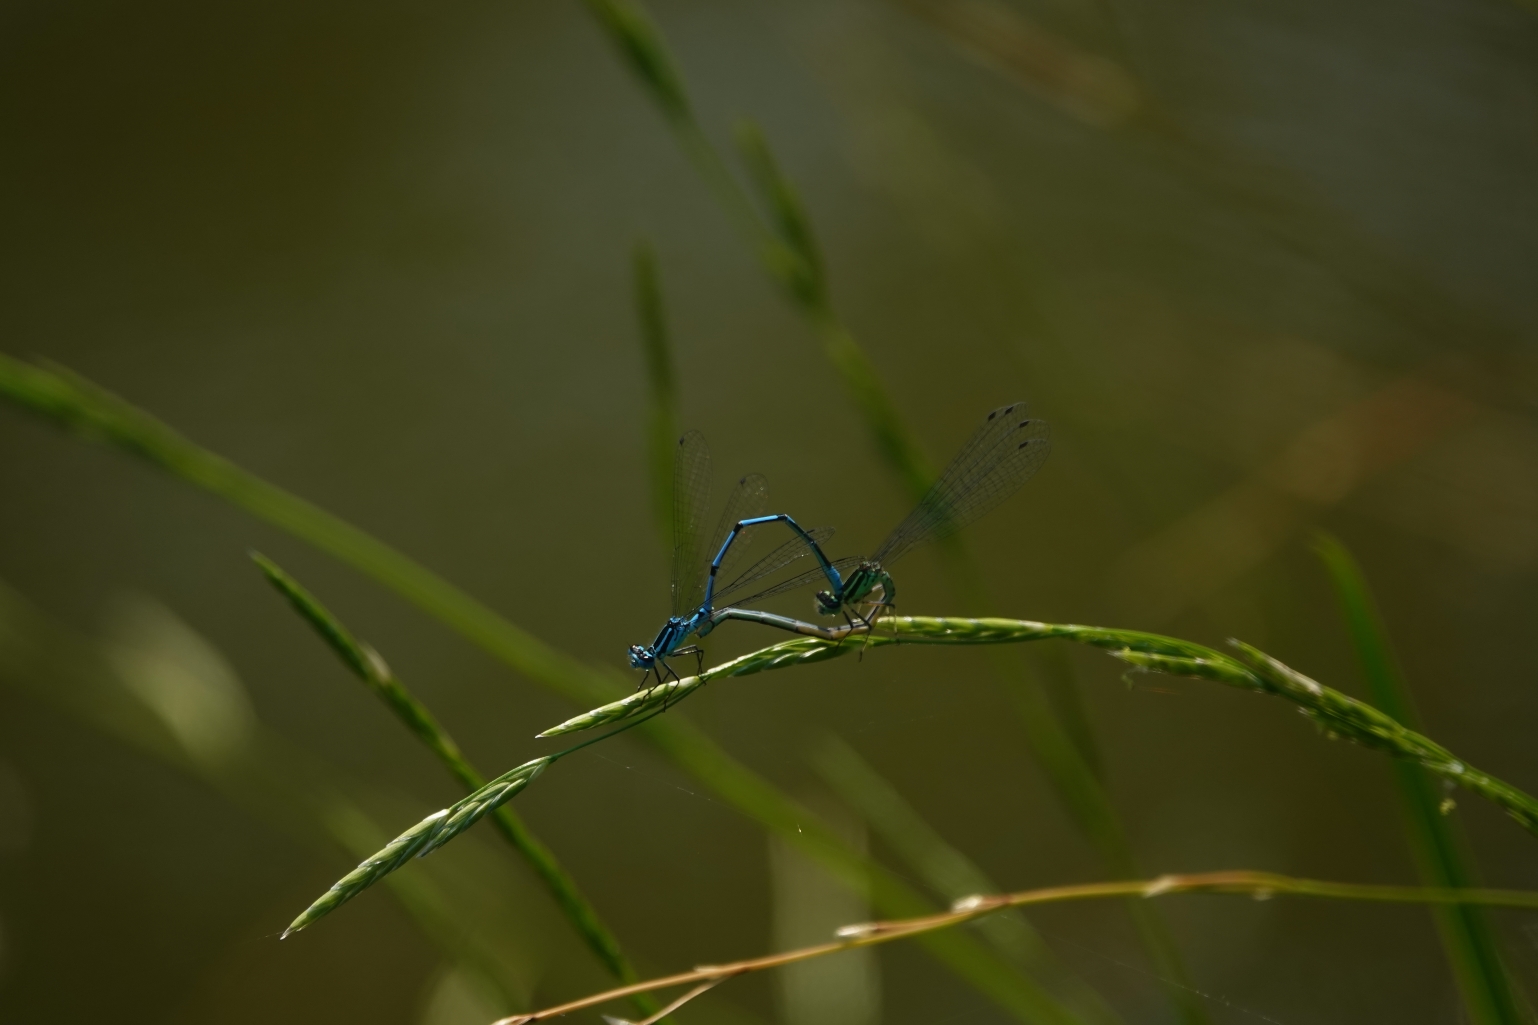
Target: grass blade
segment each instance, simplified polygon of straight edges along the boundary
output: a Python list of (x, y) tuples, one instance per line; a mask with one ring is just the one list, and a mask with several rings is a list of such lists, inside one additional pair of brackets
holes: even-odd
[[(945, 899), (953, 902), (974, 894), (1001, 891), (974, 863), (937, 833), (888, 781), (843, 740), (830, 734), (812, 754), (812, 766), (842, 800), (857, 812), (918, 876)], [(978, 929), (1006, 959), (1051, 989), (1083, 1022), (1108, 1023), (1120, 1020), (1094, 991), (1068, 972), (1022, 913), (1010, 909), (980, 920)]]
[[(1406, 727), (1419, 729), (1411, 695), (1391, 649), (1386, 629), (1361, 569), (1340, 540), (1321, 531), (1315, 537), (1314, 549), (1324, 563), (1334, 586), (1374, 704)], [(1471, 1021), (1479, 1025), (1517, 1025), (1525, 1020), (1501, 958), (1499, 944), (1484, 912), (1474, 905), (1434, 907), (1433, 911), (1441, 938)], [(1410, 846), (1422, 881), (1432, 887), (1465, 888), (1477, 886), (1476, 875), (1469, 861), (1467, 843), (1454, 821), (1443, 814), (1432, 780), (1420, 765), (1396, 759), (1394, 766)]]
[(1104, 761), (1074, 665), (1066, 648), (1050, 646), (1038, 650), (1033, 661), (1034, 676), (1040, 679), (1040, 688), (1053, 712), (1053, 718), (1058, 721), (1078, 752), (1080, 758), (1098, 781), (1105, 782)]
[(881, 381), (872, 361), (833, 309), (822, 258), (805, 207), (791, 182), (781, 172), (779, 164), (760, 129), (751, 121), (740, 122), (736, 134), (739, 155), (762, 205), (767, 209), (778, 245), (760, 248), (760, 261), (820, 338), (852, 404), (859, 413), (889, 470), (912, 499), (919, 500), (934, 480), (929, 464)]
[(85, 439), (125, 450), (189, 483), (217, 495), (266, 522), (304, 540), (370, 576), (526, 676), (575, 701), (606, 700), (624, 688), (619, 674), (601, 672), (557, 651), (473, 599), (436, 574), (349, 523), (199, 447), (157, 419), (62, 367), (34, 365), (0, 354), (0, 395)]
[[(804, 205), (780, 169), (760, 131), (750, 125), (738, 133), (739, 152), (770, 219), (766, 224), (696, 120), (675, 61), (667, 51), (660, 32), (640, 5), (630, 0), (588, 0), (604, 30), (634, 72), (637, 81), (658, 106), (680, 146), (770, 275), (814, 332), (889, 470), (909, 496), (918, 501), (934, 479), (927, 461), (878, 376), (873, 362), (834, 310)], [(1207, 1016), (1194, 997), (1171, 937), (1154, 910), (1138, 904), (1133, 917), (1172, 999), (1189, 1025), (1203, 1025)], [(1115, 812), (1098, 781), (1081, 776), (1093, 770), (1088, 758), (1054, 759), (1037, 754), (1061, 800), (1069, 804), (1076, 819), (1116, 820)], [(1136, 874), (1133, 856), (1119, 826), (1096, 840), (1108, 865), (1119, 873)], [(1047, 718), (1027, 725), (1032, 736), (1046, 737), (1055, 749), (1063, 738), (1074, 739), (1049, 702), (1040, 701), (1036, 711)], [(948, 566), (967, 594), (980, 576), (960, 545), (947, 545)], [(1002, 679), (1019, 689), (1038, 688), (1019, 665), (995, 660)], [(1073, 806), (1075, 801), (1095, 801), (1094, 806)]]
[(795, 260), (766, 268), (775, 276), (802, 307), (809, 310), (828, 309), (829, 299), (822, 257), (803, 205), (789, 182), (783, 175), (762, 131), (756, 123), (744, 120), (738, 124), (735, 134), (739, 156), (760, 201), (770, 214), (770, 222), (784, 247), (783, 252), (793, 255)]
[[(338, 849), (355, 858), (366, 856), (388, 837), (336, 768), (288, 744), (252, 714), (239, 744), (211, 759), (207, 750), (184, 743), (185, 721), (166, 719), (167, 707), (146, 702), (116, 655), (123, 643), (77, 633), (52, 620), (0, 582), (0, 686), (12, 688), (127, 746), (202, 782), (257, 821), (330, 857)], [(533, 982), (520, 967), (520, 945), (503, 918), (480, 914), (455, 897), (477, 890), (481, 905), (502, 906), (505, 884), (480, 857), (455, 867), (470, 876), (450, 892), (441, 873), (415, 873), (392, 877), (388, 888), (424, 936), (446, 956), (492, 982), (508, 1008), (524, 1005)], [(199, 681), (196, 669), (177, 674), (184, 681)], [(506, 869), (498, 858), (493, 868)]]
[[(868, 888), (872, 905), (887, 915), (915, 916), (934, 913), (933, 906), (899, 878), (848, 847), (836, 834), (806, 809), (787, 799), (759, 776), (732, 760), (696, 731), (677, 728), (675, 720), (658, 720), (654, 742), (679, 764), (711, 784), (718, 794), (792, 843), (850, 885)], [(431, 814), (359, 864), (303, 912), (285, 931), (285, 936), (306, 928), (377, 882), (390, 877), (410, 859), (432, 853), (521, 792), (559, 759), (647, 721), (661, 712), (660, 706), (644, 716), (630, 719), (616, 729), (556, 753), (525, 762), (450, 807)], [(1016, 973), (990, 950), (964, 934), (945, 934), (927, 938), (924, 945), (944, 964), (1021, 1021), (1038, 1025), (1080, 1025), (1077, 1018), (1035, 983)]]
[(673, 462), (678, 435), (677, 390), (663, 299), (654, 254), (650, 246), (643, 243), (637, 246), (633, 260), (634, 292), (650, 397), (647, 433), (647, 467), (654, 517), (664, 552), (672, 555), (672, 484)]
[(926, 460), (898, 414), (867, 355), (838, 319), (830, 304), (804, 207), (782, 175), (760, 133), (749, 126), (739, 138), (751, 180), (760, 187), (772, 221), (766, 222), (696, 120), (679, 72), (658, 28), (641, 6), (629, 0), (587, 0), (600, 25), (644, 91), (657, 106), (685, 154), (735, 224), (767, 272), (814, 328), (850, 397), (864, 418), (880, 453), (914, 499), (920, 498), (933, 479)]
[[(1004, 665), (999, 670), (1013, 697), (1030, 750), (1052, 784), (1065, 810), (1113, 873), (1129, 877), (1137, 874), (1136, 859), (1107, 789), (1080, 744), (1056, 714), (1047, 691), (1021, 667)], [(1165, 994), (1185, 1022), (1195, 1025), (1208, 1021), (1199, 991), (1191, 982), (1171, 933), (1159, 912), (1144, 901), (1129, 901), (1125, 907)], [(1005, 661), (998, 656), (993, 661), (997, 667)]]
[[(487, 785), (485, 780), (466, 759), (457, 744), (424, 705), (412, 695), (373, 648), (357, 640), (338, 619), (296, 581), (267, 557), (254, 553), (252, 557), (269, 581), (316, 631), (351, 671), (375, 693), (468, 791), (475, 793)], [(508, 807), (496, 807), (491, 816), (498, 830), (531, 867), (586, 945), (615, 977), (629, 983), (638, 977), (618, 942), (574, 880), (559, 863), (554, 854)], [(637, 1006), (648, 1016), (657, 1009), (650, 1001)]]
[(636, 6), (614, 0), (588, 0), (588, 6), (603, 27), (607, 35), (618, 47), (623, 58), (670, 122), (693, 123), (692, 108), (675, 64), (667, 50), (654, 23)]
[[(873, 908), (886, 917), (929, 914), (934, 905), (903, 879), (850, 848), (813, 814), (731, 757), (696, 729), (681, 727), (672, 715), (653, 720), (646, 731), (663, 753), (700, 779), (708, 781), (717, 794), (737, 809), (773, 831), (852, 886), (864, 886)], [(966, 934), (954, 933), (924, 937), (925, 949), (952, 972), (1023, 1022), (1068, 1023), (1077, 1021), (1072, 1014), (1034, 983), (1020, 975), (990, 949)]]
[[(623, 676), (586, 666), (553, 649), (423, 567), (354, 526), (200, 448), (158, 420), (78, 376), (62, 369), (39, 367), (0, 354), (0, 395), (85, 439), (125, 450), (352, 565), (533, 681), (584, 706), (604, 703), (629, 689)], [(736, 760), (695, 727), (675, 714), (652, 722), (642, 734), (665, 755), (748, 816), (791, 840), (836, 872), (880, 873), (880, 869), (842, 844), (830, 831), (815, 842), (801, 827), (810, 817), (792, 800)], [(934, 942), (929, 948), (941, 962), (1010, 1009), (1023, 1013), (1033, 1006), (1031, 993), (1015, 994), (1018, 977), (1005, 968), (1001, 972), (987, 950), (963, 937)], [(887, 885), (872, 887), (872, 905), (884, 915), (921, 914), (926, 902), (899, 880), (890, 878)]]

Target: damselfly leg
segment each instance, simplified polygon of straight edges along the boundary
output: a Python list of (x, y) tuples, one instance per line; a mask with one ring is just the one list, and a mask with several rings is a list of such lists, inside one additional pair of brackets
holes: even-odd
[[(705, 650), (697, 645), (692, 645), (674, 650), (673, 655), (695, 655), (697, 664), (696, 677), (703, 674), (703, 659), (705, 655)], [(682, 680), (674, 669), (664, 661), (658, 660), (672, 677), (674, 682), (681, 684)], [(662, 711), (666, 711), (670, 704), (671, 694), (665, 696)], [(666, 681), (659, 679), (659, 686)]]
[[(683, 655), (695, 655), (697, 663), (697, 675), (703, 672), (703, 659), (705, 655), (705, 650), (697, 645), (692, 645), (676, 649), (672, 654), (676, 656)], [(680, 680), (678, 674), (668, 665), (668, 670), (676, 681)]]
[(864, 628), (860, 657), (863, 658), (863, 653), (870, 645), (877, 623), (882, 616), (888, 614), (886, 610), (891, 610), (896, 607), (891, 603), (883, 601), (872, 603), (866, 607), (871, 610), (863, 615), (857, 608), (856, 615)]

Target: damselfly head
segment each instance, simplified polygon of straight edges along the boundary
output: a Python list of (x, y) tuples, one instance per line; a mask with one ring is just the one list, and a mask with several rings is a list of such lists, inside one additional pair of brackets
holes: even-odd
[(831, 591), (823, 590), (816, 593), (815, 597), (818, 613), (829, 617), (839, 611), (840, 607), (839, 599)]
[(651, 669), (655, 663), (655, 657), (651, 650), (641, 645), (632, 645), (629, 649), (630, 664), (634, 669)]

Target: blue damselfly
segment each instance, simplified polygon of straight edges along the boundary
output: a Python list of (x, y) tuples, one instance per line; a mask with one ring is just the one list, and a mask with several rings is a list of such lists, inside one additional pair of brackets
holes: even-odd
[[(711, 464), (708, 447), (699, 431), (690, 431), (681, 438), (675, 453), (673, 507), (672, 614), (650, 645), (631, 645), (629, 655), (631, 667), (644, 670), (641, 685), (654, 670), (659, 680), (678, 677), (666, 660), (672, 656), (693, 654), (702, 667), (703, 649), (685, 643), (697, 633), (706, 632), (714, 625), (711, 617), (721, 604), (812, 551), (821, 556), (820, 543), (834, 535), (831, 528), (804, 530), (785, 514), (763, 514), (768, 502), (768, 484), (762, 475), (754, 474), (741, 478), (728, 498), (726, 506), (708, 543), (702, 543), (702, 531), (710, 504)], [(759, 527), (776, 522), (785, 522), (796, 535), (732, 578)], [(718, 587), (720, 578), (730, 581)]]
[[(842, 612), (852, 629), (856, 621), (867, 631), (881, 614), (895, 604), (896, 587), (887, 569), (905, 554), (924, 543), (949, 536), (984, 515), (1017, 491), (1041, 466), (1050, 451), (1050, 429), (1044, 421), (1027, 417), (1025, 403), (1016, 403), (993, 410), (912, 511), (869, 558), (851, 557), (830, 562), (820, 549), (820, 539), (795, 540), (812, 548), (820, 566), (739, 601), (743, 606), (808, 584), (822, 576), (831, 587), (816, 594), (816, 607), (823, 616)], [(827, 630), (772, 614), (722, 609), (713, 614), (715, 623), (728, 618), (744, 619), (816, 636), (847, 635), (845, 630)], [(807, 534), (791, 523), (800, 536)]]

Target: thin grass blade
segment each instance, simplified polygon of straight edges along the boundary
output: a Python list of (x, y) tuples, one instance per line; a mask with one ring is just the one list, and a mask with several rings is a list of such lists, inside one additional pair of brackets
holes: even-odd
[(766, 254), (766, 261), (779, 259), (769, 270), (805, 308), (814, 309), (827, 308), (829, 300), (823, 261), (811, 224), (799, 197), (781, 172), (778, 163), (759, 126), (752, 121), (744, 120), (738, 124), (735, 134), (738, 154), (761, 203), (770, 215), (770, 222), (784, 246)]
[[(905, 800), (901, 793), (843, 740), (830, 734), (812, 753), (811, 764), (826, 783), (875, 830), (913, 872), (950, 903), (975, 895), (1001, 891), (966, 855), (951, 845)], [(1022, 912), (1012, 909), (977, 921), (978, 930), (1001, 955), (1052, 992), (1084, 1022), (1104, 1025), (1121, 1020), (1103, 1000), (1059, 961)]]
[[(549, 647), (428, 570), (354, 526), (200, 448), (155, 418), (68, 371), (39, 367), (0, 354), (0, 395), (83, 438), (131, 452), (186, 482), (206, 490), (329, 553), (375, 579), (529, 679), (584, 705), (601, 704), (626, 691), (626, 681), (617, 673), (593, 669)], [(799, 826), (800, 810), (788, 797), (754, 774), (682, 717), (675, 715), (653, 721), (643, 733), (660, 751), (751, 818), (798, 843), (805, 839)], [(1023, 1007), (1031, 1001), (1014, 993), (1011, 972), (999, 977), (962, 947), (931, 947), (935, 956), (960, 976), (1009, 1007)], [(829, 835), (809, 853), (836, 870), (880, 870)], [(892, 888), (878, 888), (871, 899), (881, 914), (896, 915), (922, 899), (896, 882), (895, 904), (886, 902)]]
[(647, 465), (653, 515), (665, 551), (670, 551), (673, 537), (671, 483), (675, 440), (678, 436), (677, 387), (664, 302), (654, 252), (648, 244), (642, 243), (636, 247), (633, 263), (634, 296), (648, 384)]
[(675, 64), (663, 43), (655, 24), (635, 5), (614, 0), (587, 0), (587, 5), (615, 44), (626, 63), (670, 121), (693, 121), (691, 106)]
[(761, 135), (744, 141), (744, 157), (754, 182), (761, 182), (773, 220), (767, 224), (695, 118), (681, 74), (657, 26), (641, 5), (628, 0), (587, 0), (590, 9), (643, 90), (657, 106), (685, 154), (769, 274), (816, 331), (847, 392), (871, 430), (879, 451), (915, 501), (923, 495), (932, 478), (926, 459), (899, 416), (869, 358), (832, 310), (803, 204), (779, 169)]
[(373, 647), (357, 640), (344, 625), (308, 591), (274, 562), (260, 553), (252, 552), (251, 557), (271, 585), (283, 595), (294, 609), (316, 632), (348, 668), (385, 703), (419, 740), (434, 753), (456, 779), (473, 791), (485, 783), (467, 762), (458, 746), (431, 714), (404, 686)]
[[(813, 814), (727, 754), (694, 728), (679, 729), (678, 720), (664, 715), (652, 721), (645, 732), (666, 755), (700, 779), (710, 781), (713, 791), (741, 812), (764, 825), (853, 886), (865, 888), (873, 908), (887, 917), (932, 914), (935, 906), (904, 880), (862, 854), (853, 851)], [(1038, 985), (1020, 974), (988, 947), (963, 933), (936, 933), (920, 940), (931, 955), (1020, 1021), (1042, 1025), (1070, 1025), (1079, 1019)]]
[[(697, 731), (677, 728), (677, 720), (658, 720), (647, 717), (633, 719), (615, 730), (556, 753), (520, 765), (459, 802), (422, 820), (338, 881), (291, 924), (285, 936), (309, 926), (403, 866), (412, 857), (422, 857), (443, 846), (495, 808), (516, 796), (557, 760), (650, 719), (654, 743), (679, 764), (711, 784), (718, 794), (792, 843), (852, 885), (868, 886), (872, 905), (885, 916), (933, 914), (935, 907), (904, 882), (848, 846), (807, 810), (782, 795), (760, 777), (733, 760)], [(932, 955), (1021, 1021), (1038, 1025), (1081, 1025), (1076, 1018), (1050, 995), (970, 937), (946, 933), (924, 941)]]
[(34, 365), (0, 354), (0, 396), (82, 438), (130, 452), (182, 480), (219, 496), (260, 519), (306, 541), (382, 583), (430, 615), (441, 620), (520, 673), (577, 702), (604, 701), (625, 688), (621, 676), (594, 669), (554, 649), (465, 594), (446, 580), (351, 524), (201, 448), (159, 420), (64, 368)]
[[(1385, 626), (1361, 569), (1342, 541), (1322, 531), (1315, 536), (1314, 549), (1324, 563), (1339, 598), (1344, 619), (1358, 655), (1373, 703), (1404, 726), (1419, 729), (1412, 697), (1392, 651)], [(1498, 941), (1483, 909), (1470, 905), (1436, 907), (1433, 911), (1441, 938), (1471, 1021), (1479, 1025), (1514, 1025), (1526, 1021), (1502, 959)], [(1470, 862), (1467, 842), (1455, 820), (1441, 813), (1437, 792), (1425, 768), (1399, 758), (1393, 763), (1409, 841), (1422, 881), (1430, 887), (1477, 888), (1477, 875)]]
[(672, 496), (673, 549), (670, 584), (673, 616), (686, 615), (694, 606), (693, 596), (696, 580), (703, 587), (702, 559), (705, 543), (703, 533), (709, 508), (712, 479), (712, 465), (708, 446), (701, 432), (690, 429), (674, 445)]
[[(271, 584), (280, 592), (362, 682), (384, 701), (409, 730), (431, 751), (465, 789), (474, 793), (486, 786), (485, 778), (470, 764), (454, 740), (429, 711), (393, 673), (380, 655), (371, 647), (360, 641), (306, 589), (268, 558), (254, 552), (251, 556)], [(491, 814), (498, 831), (528, 863), (580, 937), (602, 964), (617, 978), (627, 982), (638, 977), (616, 938), (574, 880), (551, 851), (510, 808), (498, 807)], [(646, 1014), (655, 1011), (655, 1006), (646, 1001), (638, 1005)], [(318, 917), (342, 901), (335, 900), (314, 917)]]
[[(933, 481), (932, 469), (878, 375), (874, 364), (834, 309), (804, 206), (759, 132), (739, 137), (739, 150), (774, 222), (766, 224), (694, 117), (677, 64), (667, 52), (662, 35), (640, 5), (628, 0), (589, 0), (601, 24), (663, 114), (681, 148), (772, 279), (777, 282), (822, 343), (824, 351), (889, 470), (913, 501), (921, 500)], [(1151, 909), (1135, 910), (1141, 935), (1151, 940), (1150, 954), (1169, 981), (1170, 996), (1189, 1025), (1204, 1025), (1206, 1013), (1193, 1001), (1172, 939)], [(1103, 792), (1095, 780), (1059, 777), (1055, 768), (1044, 762), (1051, 781), (1065, 801)], [(981, 579), (961, 547), (952, 545), (947, 561), (954, 577), (964, 581)], [(1042, 705), (1046, 719), (1037, 732), (1071, 736), (1049, 704)], [(1115, 818), (1114, 810), (1108, 804), (1078, 810), (1079, 817)], [(1121, 845), (1106, 853), (1114, 866), (1130, 862), (1130, 850)], [(1019, 669), (1012, 667), (1005, 680), (1019, 675)], [(1080, 757), (1073, 762), (1088, 769), (1089, 763)], [(666, 66), (665, 76), (651, 69)]]
[[(389, 835), (378, 827), (363, 795), (333, 766), (287, 743), (253, 716), (241, 744), (224, 759), (193, 758), (165, 722), (165, 708), (152, 708), (124, 675), (115, 653), (120, 643), (78, 633), (52, 620), (0, 581), (0, 686), (28, 696), (111, 739), (201, 781), (240, 810), (305, 846), (332, 857), (338, 849), (357, 859), (377, 849)], [(509, 922), (472, 912), (437, 872), (391, 876), (387, 887), (425, 938), (449, 959), (473, 969), (492, 982), (508, 1008), (523, 1005), (534, 981), (520, 970), (520, 940)], [(461, 865), (466, 890), (481, 889), (483, 902), (491, 895), (493, 907), (505, 900), (504, 863), (483, 856)], [(196, 679), (195, 671), (183, 674), (183, 679)]]
[[(1062, 806), (1113, 874), (1129, 876), (1140, 874), (1132, 848), (1109, 793), (1086, 752), (1093, 749), (1092, 742), (1075, 736), (1057, 713), (1048, 691), (1023, 662), (1000, 651), (989, 654), (995, 674), (1014, 701), (1029, 750), (1056, 792)], [(1203, 1025), (1208, 1019), (1197, 988), (1193, 985), (1173, 937), (1159, 910), (1142, 901), (1127, 901), (1126, 909), (1154, 971), (1181, 1020), (1189, 1025)]]

